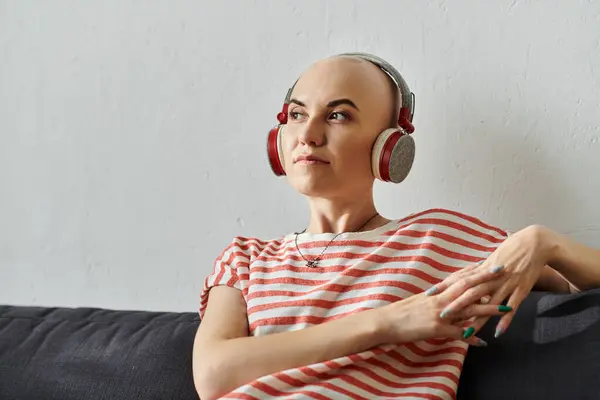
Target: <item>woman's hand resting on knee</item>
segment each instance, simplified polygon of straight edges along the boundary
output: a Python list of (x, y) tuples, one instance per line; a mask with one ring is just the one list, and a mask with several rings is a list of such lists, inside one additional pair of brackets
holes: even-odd
[(401, 301), (380, 308), (381, 338), (382, 343), (398, 343), (411, 342), (432, 339), (442, 339), (446, 338), (461, 339), (472, 345), (479, 346), (485, 345), (484, 341), (475, 336), (471, 336), (472, 332), (466, 329), (469, 320), (478, 317), (487, 317), (505, 314), (506, 309), (493, 304), (483, 304), (478, 301), (472, 301), (464, 307), (458, 308), (450, 316), (441, 315), (445, 309), (464, 294), (475, 288), (486, 288), (485, 292), (490, 292), (496, 290), (501, 286), (505, 272), (503, 268), (496, 268), (489, 266), (479, 267), (479, 265), (473, 265), (456, 272), (443, 281), (444, 285), (444, 290), (437, 293), (433, 290), (415, 295)]

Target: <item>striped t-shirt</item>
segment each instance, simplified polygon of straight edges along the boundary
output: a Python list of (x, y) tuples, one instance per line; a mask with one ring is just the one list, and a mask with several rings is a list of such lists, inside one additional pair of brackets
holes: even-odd
[[(204, 313), (208, 299), (208, 290), (215, 285), (226, 285), (240, 290), (246, 302), (250, 334), (254, 336), (301, 329), (363, 310), (383, 306), (421, 292), (442, 280), (452, 272), (486, 258), (507, 238), (507, 232), (459, 212), (442, 209), (430, 209), (387, 224), (371, 231), (344, 233), (338, 236), (325, 251), (317, 268), (308, 267), (296, 248), (294, 233), (278, 239), (265, 241), (254, 238), (236, 237), (215, 261), (214, 270), (206, 279), (200, 297), (200, 318)], [(468, 345), (460, 340), (444, 339), (380, 346), (358, 353), (298, 368), (293, 368), (261, 377), (234, 390), (223, 397), (227, 399), (300, 398), (331, 399), (350, 398), (363, 399), (386, 398), (454, 399)], [(317, 257), (335, 234), (330, 233), (304, 234), (298, 236), (298, 245), (306, 259)]]

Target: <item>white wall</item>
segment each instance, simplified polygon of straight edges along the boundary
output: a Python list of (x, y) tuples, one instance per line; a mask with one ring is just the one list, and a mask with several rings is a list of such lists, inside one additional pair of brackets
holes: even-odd
[[(459, 209), (510, 230), (532, 223), (542, 223), (589, 245), (600, 246), (600, 5), (598, 1), (245, 1), (42, 1), (0, 0), (0, 303), (195, 311), (201, 285), (215, 258), (235, 234), (271, 237), (303, 228), (307, 218), (304, 200), (271, 174), (266, 158), (265, 139), (289, 85), (313, 60), (343, 51), (368, 51), (383, 56), (398, 67), (416, 95), (415, 139), (419, 150), (412, 174), (402, 186), (376, 185), (377, 203), (388, 218), (436, 206)], [(266, 200), (276, 200), (277, 207), (266, 206)]]

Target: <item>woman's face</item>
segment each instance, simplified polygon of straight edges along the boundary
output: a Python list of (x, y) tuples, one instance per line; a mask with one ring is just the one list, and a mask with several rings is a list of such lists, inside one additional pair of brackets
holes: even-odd
[(288, 181), (299, 192), (309, 196), (328, 198), (355, 196), (370, 194), (374, 179), (371, 168), (371, 150), (378, 134), (388, 127), (391, 119), (394, 94), (385, 73), (367, 61), (339, 57), (326, 59), (315, 64), (302, 75), (292, 92), (287, 121), (282, 139), (285, 169)]

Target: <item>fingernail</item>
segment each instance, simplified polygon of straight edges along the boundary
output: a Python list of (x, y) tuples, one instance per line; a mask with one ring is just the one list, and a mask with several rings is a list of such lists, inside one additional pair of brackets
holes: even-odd
[(498, 306), (498, 311), (503, 312), (509, 312), (513, 310), (513, 308), (509, 306), (501, 305)]
[(468, 338), (473, 335), (474, 331), (475, 333), (475, 328), (473, 327), (468, 327), (463, 334), (463, 338)]
[(425, 291), (425, 294), (428, 296), (430, 296), (434, 294), (438, 291), (438, 287), (434, 285)]
[(482, 339), (478, 338), (478, 341), (477, 346), (479, 346), (484, 347), (488, 345), (488, 343)]
[(484, 260), (477, 262), (476, 265), (479, 266), (483, 264), (485, 260)]
[(504, 265), (498, 265), (494, 266), (491, 270), (492, 273), (497, 273), (503, 270), (504, 269)]
[(495, 333), (494, 337), (497, 338), (503, 333), (503, 331), (501, 327), (497, 327), (495, 331)]
[(451, 311), (451, 309), (445, 309), (441, 312), (440, 317), (441, 318), (445, 318)]

